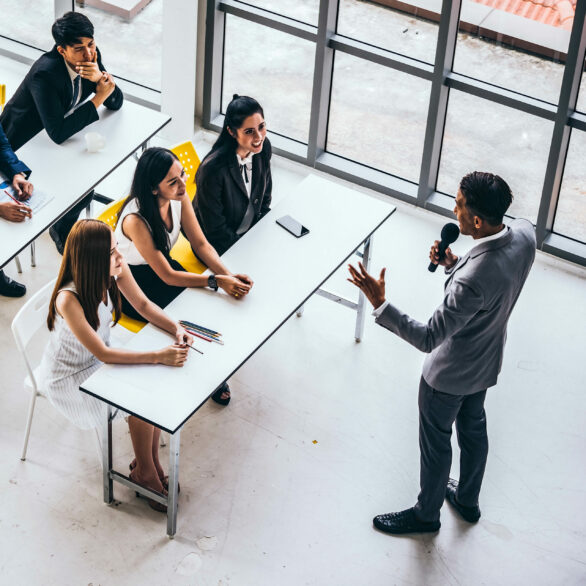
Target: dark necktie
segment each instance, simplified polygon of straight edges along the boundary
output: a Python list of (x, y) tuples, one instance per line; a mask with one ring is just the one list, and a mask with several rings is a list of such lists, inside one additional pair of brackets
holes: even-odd
[(240, 167), (240, 172), (244, 174), (244, 177), (245, 183), (249, 183), (249, 181), (247, 169), (247, 164), (241, 164)]
[(73, 95), (71, 104), (70, 109), (74, 107), (76, 104), (78, 100), (80, 92), (81, 80), (81, 79), (80, 75), (78, 75), (74, 78), (73, 83)]

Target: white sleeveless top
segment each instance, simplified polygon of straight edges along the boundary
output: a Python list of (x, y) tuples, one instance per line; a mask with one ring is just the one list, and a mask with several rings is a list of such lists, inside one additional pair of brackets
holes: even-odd
[[(42, 391), (57, 410), (78, 427), (82, 429), (89, 429), (103, 426), (106, 418), (106, 407), (103, 402), (79, 390), (79, 386), (103, 364), (76, 338), (64, 319), (57, 311), (54, 327), (43, 355), (39, 372), (39, 383)], [(96, 332), (108, 347), (110, 343), (110, 332), (112, 321), (112, 303), (108, 296), (108, 303), (100, 303), (98, 310), (99, 324)], [(59, 290), (76, 292), (74, 285), (70, 284)], [(123, 415), (120, 411), (117, 416)]]
[[(137, 249), (134, 243), (123, 233), (122, 228), (123, 221), (126, 216), (130, 214), (135, 214), (142, 217), (138, 209), (138, 201), (134, 197), (125, 207), (115, 229), (115, 234), (118, 244), (118, 250), (124, 257), (127, 263), (131, 265), (137, 265), (148, 264)], [(167, 231), (171, 249), (179, 238), (181, 227), (181, 201), (177, 200), (170, 200), (170, 206), (173, 225), (171, 231)]]

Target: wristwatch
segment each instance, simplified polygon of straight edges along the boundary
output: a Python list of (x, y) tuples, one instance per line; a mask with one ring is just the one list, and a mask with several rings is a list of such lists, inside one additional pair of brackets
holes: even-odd
[(216, 276), (212, 274), (208, 278), (208, 287), (214, 290), (215, 291), (219, 290), (217, 289), (219, 288), (217, 283)]

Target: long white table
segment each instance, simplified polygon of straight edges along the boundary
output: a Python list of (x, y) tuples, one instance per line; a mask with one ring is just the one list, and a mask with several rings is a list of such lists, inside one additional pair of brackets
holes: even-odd
[[(21, 223), (14, 223), (0, 218), (0, 268), (8, 262), (76, 204), (131, 155), (146, 144), (154, 135), (171, 120), (169, 116), (130, 102), (126, 100), (121, 109), (115, 112), (100, 107), (100, 119), (59, 145), (55, 144), (43, 130), (17, 152), (18, 156), (32, 171), (31, 180), (35, 187), (53, 196), (52, 200), (30, 218)], [(106, 146), (102, 151), (95, 153), (87, 152), (84, 135), (92, 131), (98, 132), (106, 138)]]
[[(108, 415), (104, 422), (104, 501), (112, 503), (114, 479), (168, 506), (167, 534), (173, 537), (176, 529), (180, 429), (217, 388), (225, 381), (269, 339), (297, 309), (301, 307), (344, 262), (366, 242), (366, 250), (363, 261), (368, 262), (372, 234), (388, 219), (395, 209), (392, 205), (315, 176), (310, 176), (299, 185), (296, 193), (287, 197), (223, 256), (227, 264), (249, 274), (255, 283), (251, 293), (241, 300), (205, 289), (187, 289), (165, 309), (173, 318), (189, 320), (222, 333), (225, 346), (197, 340), (193, 344), (205, 352), (203, 356), (192, 351), (183, 369), (155, 365), (105, 365), (84, 382), (80, 389), (107, 403)], [(128, 477), (112, 470), (111, 408), (122, 409), (170, 433), (169, 493), (167, 497), (137, 486)], [(126, 347), (138, 350), (151, 350), (170, 344), (170, 336), (148, 324)], [(311, 230), (309, 234), (298, 239), (276, 224), (275, 220), (288, 213)], [(364, 320), (363, 296), (356, 306), (360, 323)]]

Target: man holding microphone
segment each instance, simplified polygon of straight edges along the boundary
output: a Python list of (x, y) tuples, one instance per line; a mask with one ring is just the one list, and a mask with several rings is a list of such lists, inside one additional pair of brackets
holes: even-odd
[[(454, 210), (461, 234), (472, 236), (475, 246), (460, 259), (448, 247), (442, 255), (437, 240), (429, 251), (432, 263), (444, 266), (447, 278), (443, 301), (426, 324), (418, 322), (385, 300), (385, 268), (377, 279), (367, 273), (361, 263), (358, 269), (349, 264), (350, 281), (362, 290), (375, 309), (376, 322), (427, 354), (419, 386), (420, 491), (416, 505), (404, 511), (378, 515), (373, 520), (374, 526), (381, 531), (393, 534), (437, 531), (440, 527), (440, 510), (446, 497), (465, 521), (476, 523), (480, 517), (478, 501), (488, 453), (488, 443), (484, 405), (487, 388), (495, 385), (501, 367), (508, 320), (534, 261), (536, 244), (533, 226), (528, 220), (518, 219), (505, 226), (503, 218), (514, 197), (504, 179), (490, 173), (472, 172), (461, 180)], [(460, 481), (449, 478), (452, 457), (451, 432), (455, 421), (460, 453)]]

